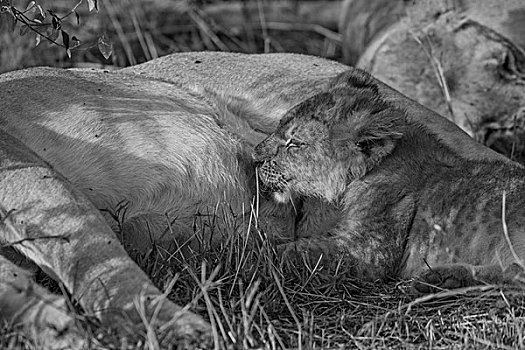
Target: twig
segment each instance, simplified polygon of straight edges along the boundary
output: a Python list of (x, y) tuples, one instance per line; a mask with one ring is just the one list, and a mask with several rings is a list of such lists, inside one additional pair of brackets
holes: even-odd
[(525, 270), (525, 265), (521, 258), (519, 257), (515, 251), (508, 232), (508, 228), (506, 222), (506, 192), (504, 189), (502, 196), (502, 213), (501, 217), (502, 221), (502, 225), (505, 238), (510, 250), (513, 257), (518, 265), (524, 270)]
[(106, 7), (111, 21), (115, 29), (126, 54), (128, 60), (131, 65), (135, 65), (137, 62), (134, 56), (133, 51), (125, 35), (122, 27), (115, 14), (116, 13), (115, 9), (109, 0), (103, 2)]
[(130, 11), (130, 17), (135, 31), (140, 45), (147, 61), (151, 60), (152, 59), (152, 55), (151, 54), (141, 27), (138, 17), (136, 9), (130, 4), (129, 3), (128, 7)]
[[(224, 338), (225, 338), (226, 333), (215, 308), (207, 291), (215, 285), (213, 281), (216, 277), (221, 269), (221, 265), (217, 265), (208, 278), (206, 278), (206, 266), (204, 260), (201, 265), (201, 277), (200, 281), (192, 270), (188, 270), (190, 274), (199, 286), (200, 291), (195, 298), (196, 300), (199, 296), (201, 294), (207, 306), (208, 315), (210, 320), (215, 349), (219, 349), (220, 347), (219, 335), (217, 331), (218, 326)], [(183, 309), (185, 313), (189, 308), (187, 304)]]
[(283, 22), (266, 22), (266, 27), (271, 30), (290, 31), (311, 31), (321, 35), (334, 42), (340, 44), (342, 43), (342, 35), (318, 24), (289, 23)]
[(295, 322), (298, 329), (298, 339), (299, 349), (302, 349), (302, 328), (301, 324), (292, 307), (286, 295), (277, 275), (273, 269), (272, 268), (271, 272), (280, 293), (281, 294), (290, 313)]
[(5, 245), (2, 245), (2, 247), (7, 246), (12, 246), (20, 244), (22, 244), (25, 242), (29, 242), (46, 239), (60, 239), (65, 241), (69, 243), (69, 238), (65, 236), (55, 235), (46, 235), (48, 236), (33, 237), (29, 237), (21, 239), (17, 241), (11, 242)]
[(269, 54), (270, 50), (270, 46), (271, 40), (268, 34), (267, 24), (265, 16), (263, 7), (262, 2), (263, 1), (259, 0), (257, 2), (259, 19), (264, 42), (264, 52)]
[(220, 50), (225, 51), (230, 51), (228, 47), (222, 41), (213, 31), (209, 25), (204, 19), (202, 13), (195, 8), (188, 9), (188, 14), (192, 20), (196, 23), (199, 28)]
[[(4, 225), (9, 232), (15, 237), (22, 237), (24, 236), (12, 221), (11, 216), (15, 211), (14, 209), (7, 211), (0, 206), (0, 225)], [(0, 245), (0, 247), (10, 247), (21, 244), (25, 242), (30, 242), (45, 239), (60, 239), (68, 242), (70, 241), (68, 237), (63, 235), (44, 235), (46, 236), (32, 237), (28, 237), (20, 238), (19, 240)]]
[(444, 75), (444, 71), (441, 62), (435, 57), (430, 39), (426, 36), (428, 44), (428, 47), (424, 45), (417, 35), (411, 30), (409, 32), (414, 39), (421, 47), (423, 51), (429, 59), (441, 89), (443, 93), (448, 110), (451, 116), (452, 121), (456, 124), (456, 120), (452, 105), (451, 97), (446, 79)]
[(472, 338), (474, 341), (494, 349), (500, 349), (511, 350), (516, 349), (515, 347), (511, 346), (507, 346), (499, 342), (496, 344), (488, 340), (477, 337), (472, 337)]
[(472, 291), (482, 291), (491, 290), (497, 287), (494, 285), (478, 285), (474, 286), (470, 286), (468, 287), (442, 291), (438, 293), (427, 294), (427, 295), (420, 297), (406, 305), (401, 308), (406, 308), (405, 315), (409, 314), (413, 306), (436, 299), (440, 299), (447, 298), (453, 296), (462, 295)]

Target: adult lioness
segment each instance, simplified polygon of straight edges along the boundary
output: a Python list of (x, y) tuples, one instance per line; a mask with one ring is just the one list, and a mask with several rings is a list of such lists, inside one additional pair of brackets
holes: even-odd
[[(86, 310), (108, 321), (117, 318), (122, 310), (133, 319), (139, 319), (134, 302), (141, 294), (145, 299), (147, 312), (163, 324), (173, 319), (171, 328), (178, 337), (200, 338), (209, 336), (209, 325), (199, 317), (165, 300), (144, 274), (131, 260), (97, 209), (113, 210), (125, 202), (126, 216), (122, 227), (124, 243), (134, 247), (147, 246), (151, 240), (167, 242), (194, 235), (206, 238), (210, 232), (195, 232), (192, 224), (195, 213), (213, 213), (220, 217), (219, 205), (226, 205), (229, 212), (242, 216), (246, 208), (250, 208), (250, 182), (252, 178), (249, 162), (235, 116), (222, 109), (219, 102), (163, 82), (101, 72), (71, 71), (47, 68), (37, 68), (0, 75), (0, 206), (1, 212), (0, 238), (4, 244), (11, 245), (61, 281)], [(6, 298), (0, 304), (1, 318), (16, 318), (28, 321), (40, 311), (51, 311), (46, 306), (31, 302), (23, 311), (11, 306), (22, 303), (24, 294), (12, 294), (12, 286), (1, 286), (19, 273), (2, 258), (1, 265), (0, 296)], [(62, 331), (61, 322), (44, 315), (42, 325)], [(216, 230), (214, 239), (220, 239), (220, 230)]]
[(525, 171), (519, 164), (497, 160), (467, 160), (426, 129), (422, 123), (407, 117), (406, 113), (385, 99), (376, 82), (367, 74), (357, 69), (339, 75), (325, 91), (299, 104), (285, 115), (275, 133), (256, 147), (254, 157), (260, 164), (259, 171), (262, 181), (272, 192), (277, 201), (286, 202), (294, 198), (319, 198), (329, 204), (319, 216), (337, 220), (326, 231), (303, 237), (283, 248), (288, 252), (308, 250), (330, 254), (339, 253), (349, 260), (358, 276), (374, 279), (392, 276), (409, 277), (419, 275), (422, 282), (415, 287), (426, 292), (427, 283), (447, 288), (464, 286), (481, 282), (504, 282), (513, 278), (525, 260)]
[[(361, 56), (355, 67), (365, 69), (377, 78), (438, 113), (454, 121), (480, 142), (520, 162), (525, 164), (525, 59), (524, 22), (525, 5), (523, 1), (508, 0), (464, 1), (418, 1), (413, 4), (401, 1), (383, 1), (385, 6), (404, 6), (404, 16), (400, 19), (386, 12), (370, 11), (370, 17), (386, 26), (375, 32), (366, 49), (361, 51)], [(343, 45), (357, 50), (355, 35), (361, 31), (361, 27), (348, 22), (346, 38)], [(347, 8), (349, 15), (355, 16), (354, 4), (373, 10), (371, 2), (347, 0)], [(378, 0), (373, 6), (380, 6)]]

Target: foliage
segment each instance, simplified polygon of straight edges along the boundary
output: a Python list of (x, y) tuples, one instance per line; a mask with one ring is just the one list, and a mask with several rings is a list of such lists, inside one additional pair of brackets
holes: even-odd
[[(35, 46), (38, 46), (43, 38), (49, 42), (62, 48), (70, 59), (71, 57), (71, 51), (82, 47), (80, 40), (75, 36), (71, 36), (65, 28), (65, 19), (73, 15), (75, 16), (77, 25), (80, 25), (80, 16), (78, 9), (85, 0), (80, 0), (75, 6), (66, 12), (66, 14), (59, 16), (54, 10), (48, 9), (44, 9), (40, 4), (35, 1), (30, 1), (23, 10), (15, 4), (15, 0), (0, 0), (0, 28), (4, 28), (8, 31), (13, 32), (18, 25), (20, 37), (30, 32), (35, 33)], [(112, 55), (112, 45), (103, 35), (98, 38), (98, 48), (106, 60)], [(86, 0), (88, 11), (98, 10), (98, 0)]]
[[(86, 5), (74, 6), (80, 0), (36, 0), (46, 14), (51, 28), (53, 24), (46, 7), (63, 19), (61, 25), (70, 37), (74, 35), (81, 40), (81, 44), (72, 49), (72, 57), (68, 57), (63, 46), (35, 47), (33, 36), (19, 37), (19, 31), (11, 32), (0, 26), (0, 72), (40, 65), (67, 67), (100, 67), (109, 65), (121, 67), (143, 62), (174, 52), (214, 50), (251, 53), (266, 52), (294, 52), (336, 58), (340, 57), (340, 35), (336, 33), (338, 1), (299, 1), (292, 0), (272, 1), (253, 1), (203, 2), (190, 0), (145, 0), (141, 1), (125, 0), (113, 1), (99, 0), (97, 4), (99, 11), (93, 16)], [(9, 0), (22, 11), (27, 5), (18, 5), (28, 0)], [(103, 54), (109, 51), (111, 55), (108, 60)], [(328, 11), (322, 18), (316, 14)], [(63, 45), (60, 34), (56, 41)], [(77, 12), (81, 22), (76, 21)]]

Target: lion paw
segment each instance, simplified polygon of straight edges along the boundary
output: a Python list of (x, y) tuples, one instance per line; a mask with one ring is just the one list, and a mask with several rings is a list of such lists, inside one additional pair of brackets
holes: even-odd
[(198, 315), (189, 312), (185, 312), (174, 318), (172, 317), (169, 322), (172, 333), (169, 338), (181, 340), (188, 344), (197, 344), (203, 348), (207, 348), (211, 346), (211, 325)]
[(20, 320), (24, 325), (29, 337), (42, 349), (51, 350), (76, 349), (83, 349), (87, 348), (87, 341), (81, 329), (77, 327), (77, 323), (73, 314), (66, 312), (67, 308), (66, 302), (63, 297), (50, 295), (43, 299), (32, 307), (27, 308), (21, 316)]
[(143, 299), (139, 302), (145, 314), (140, 316), (138, 311), (134, 307), (130, 310), (126, 310), (125, 320), (118, 320), (124, 330), (146, 328), (146, 330), (154, 330), (155, 334), (160, 342), (162, 348), (170, 348), (169, 344), (177, 344), (177, 348), (190, 349), (207, 349), (212, 347), (211, 325), (200, 316), (182, 308), (166, 300), (156, 300), (150, 303)]
[(416, 292), (425, 294), (435, 292), (444, 289), (452, 289), (464, 287), (476, 284), (477, 283), (470, 269), (462, 265), (452, 265), (448, 266), (439, 266), (431, 269), (421, 274), (414, 280), (413, 287)]
[(321, 260), (329, 254), (329, 249), (326, 247), (315, 242), (311, 240), (306, 239), (302, 239), (295, 242), (288, 243), (282, 244), (277, 246), (277, 254), (282, 258), (282, 262), (296, 262), (305, 260), (311, 262), (317, 262)]

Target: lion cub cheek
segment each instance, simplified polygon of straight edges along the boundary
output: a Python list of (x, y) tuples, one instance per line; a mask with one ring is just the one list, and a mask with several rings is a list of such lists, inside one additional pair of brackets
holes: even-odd
[(326, 159), (323, 161), (308, 162), (308, 168), (304, 168), (299, 171), (295, 182), (290, 183), (292, 191), (301, 195), (318, 197), (323, 199), (330, 203), (339, 200), (346, 188), (348, 180), (348, 164), (330, 159)]

